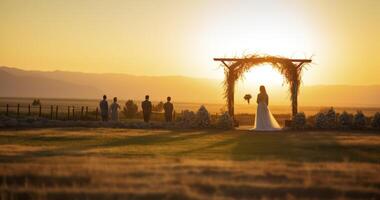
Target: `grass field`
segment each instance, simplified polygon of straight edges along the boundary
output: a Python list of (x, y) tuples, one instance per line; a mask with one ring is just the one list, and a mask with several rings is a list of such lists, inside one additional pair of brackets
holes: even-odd
[(0, 130), (0, 199), (380, 199), (380, 134), (369, 132), (294, 132), (254, 133), (242, 130), (227, 131), (205, 130), (196, 131), (105, 129), (66, 128), (58, 129)]

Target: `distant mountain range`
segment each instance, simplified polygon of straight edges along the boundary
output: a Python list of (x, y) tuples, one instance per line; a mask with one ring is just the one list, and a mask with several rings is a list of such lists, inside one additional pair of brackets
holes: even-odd
[[(223, 92), (221, 80), (195, 78), (179, 76), (137, 76), (125, 74), (104, 74), (58, 71), (28, 71), (16, 68), (6, 67), (0, 67), (0, 97), (25, 97), (48, 98), (72, 98), (99, 99), (104, 93), (111, 97), (116, 96), (122, 99), (142, 99), (145, 94), (150, 94), (153, 100), (164, 100), (167, 96), (171, 96), (178, 102), (190, 102), (223, 103)], [(338, 85), (317, 85), (315, 86), (302, 86), (299, 99), (300, 105), (327, 106), (380, 106), (380, 85), (366, 86)], [(270, 92), (271, 104), (289, 104), (288, 96), (284, 88), (274, 87)], [(236, 103), (243, 103), (244, 91), (237, 91), (236, 98)]]
[(219, 86), (221, 81), (215, 80), (201, 79), (177, 76), (138, 76), (123, 74), (103, 74), (75, 72), (57, 71), (46, 72), (40, 71), (27, 71), (16, 68), (0, 67), (0, 96), (5, 97), (30, 97), (77, 98), (84, 98), (88, 99), (99, 98), (105, 93), (110, 97), (117, 96), (122, 99), (141, 99), (147, 94), (151, 95), (153, 100), (165, 99), (169, 95), (174, 97), (176, 101), (195, 102), (214, 102), (220, 100), (221, 96)]

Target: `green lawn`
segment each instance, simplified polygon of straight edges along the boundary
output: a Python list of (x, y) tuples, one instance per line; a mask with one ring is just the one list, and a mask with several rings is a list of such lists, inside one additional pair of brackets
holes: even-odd
[(201, 130), (195, 131), (161, 130), (102, 129), (76, 128), (54, 129), (10, 130), (0, 130), (0, 183), (1, 199), (155, 199), (274, 199), (278, 198), (297, 199), (333, 199), (337, 198), (350, 199), (380, 199), (380, 134), (373, 132), (288, 132), (256, 133), (240, 130), (229, 131)]

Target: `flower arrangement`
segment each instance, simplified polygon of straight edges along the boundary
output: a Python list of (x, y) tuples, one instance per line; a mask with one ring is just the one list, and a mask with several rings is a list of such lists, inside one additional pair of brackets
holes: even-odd
[(356, 111), (358, 112), (354, 115), (353, 122), (353, 124), (354, 128), (358, 129), (362, 129), (365, 128), (366, 124), (366, 118), (364, 114), (360, 111)]
[(333, 107), (331, 107), (325, 114), (326, 120), (326, 124), (327, 128), (331, 129), (336, 128), (337, 124), (337, 115)]
[(376, 112), (372, 119), (371, 124), (372, 127), (378, 129), (380, 129), (380, 112)]
[(220, 129), (224, 129), (226, 130), (235, 128), (234, 127), (234, 123), (233, 118), (227, 113), (229, 112), (227, 112), (223, 113), (220, 117), (219, 115), (217, 122), (216, 127)]
[(250, 104), (250, 100), (252, 97), (252, 95), (250, 94), (246, 94), (244, 97), (245, 101), (246, 100), (248, 104)]
[(291, 125), (293, 129), (304, 129), (306, 126), (306, 117), (304, 113), (302, 112), (300, 113), (298, 113), (294, 116), (293, 116)]
[(196, 122), (195, 124), (196, 118), (196, 116), (194, 112), (189, 110), (185, 110), (181, 113), (180, 117), (177, 118), (176, 125), (181, 128), (192, 128), (196, 127)]
[(321, 129), (326, 129), (328, 127), (327, 123), (327, 119), (326, 115), (322, 112), (320, 112), (316, 114), (315, 117), (315, 127)]
[(352, 127), (353, 121), (353, 115), (348, 113), (345, 110), (343, 113), (339, 115), (338, 119), (338, 123), (339, 127), (346, 129)]
[(204, 105), (202, 105), (198, 110), (196, 114), (196, 123), (197, 127), (202, 128), (209, 127), (211, 123), (210, 122), (210, 116), (208, 111)]

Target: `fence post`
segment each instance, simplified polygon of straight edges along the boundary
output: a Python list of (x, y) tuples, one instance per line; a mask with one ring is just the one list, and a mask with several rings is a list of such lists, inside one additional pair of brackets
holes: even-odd
[(31, 105), (29, 103), (28, 108), (28, 115), (31, 115)]
[(20, 104), (18, 104), (17, 107), (17, 117), (19, 117), (20, 111)]
[(88, 116), (88, 106), (86, 106), (85, 117), (87, 120)]
[(84, 106), (82, 106), (81, 109), (81, 120), (83, 120)]
[(70, 117), (70, 106), (68, 106), (68, 113), (67, 118), (69, 121)]
[(43, 116), (42, 115), (42, 106), (40, 104), (39, 109), (39, 117)]
[(53, 105), (51, 105), (51, 108), (50, 119), (53, 120)]
[(95, 112), (96, 116), (96, 120), (98, 120), (98, 113), (99, 111), (97, 107), (96, 110), (96, 114)]
[(75, 106), (73, 106), (72, 112), (73, 120), (75, 120)]
[(9, 104), (6, 104), (6, 116), (8, 116), (9, 112)]
[(58, 104), (56, 107), (56, 120), (58, 120)]

